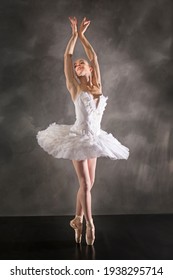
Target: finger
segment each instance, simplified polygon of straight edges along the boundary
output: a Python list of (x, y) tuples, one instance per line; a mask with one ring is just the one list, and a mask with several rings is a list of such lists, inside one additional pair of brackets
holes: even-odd
[(75, 21), (75, 17), (69, 17), (70, 20), (74, 22)]
[(77, 25), (77, 18), (75, 16), (75, 22)]
[(90, 24), (90, 21), (86, 21), (85, 23), (84, 21), (84, 25), (88, 24), (89, 22)]
[(89, 21), (85, 16), (84, 21), (86, 22), (87, 21), (88, 22)]
[(69, 19), (72, 24), (73, 20), (70, 16), (69, 18)]
[(74, 17), (74, 24), (77, 24), (77, 19), (78, 18)]
[(88, 20), (85, 18), (84, 22), (89, 22), (91, 20)]
[(84, 17), (82, 21), (82, 24), (86, 19), (86, 17)]
[(83, 24), (85, 25), (89, 25), (90, 23), (90, 21), (88, 21)]

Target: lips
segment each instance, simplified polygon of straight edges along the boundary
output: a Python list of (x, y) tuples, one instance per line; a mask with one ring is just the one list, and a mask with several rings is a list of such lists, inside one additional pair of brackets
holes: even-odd
[(77, 67), (77, 72), (80, 71), (84, 70), (83, 69), (83, 67), (79, 67), (78, 69)]

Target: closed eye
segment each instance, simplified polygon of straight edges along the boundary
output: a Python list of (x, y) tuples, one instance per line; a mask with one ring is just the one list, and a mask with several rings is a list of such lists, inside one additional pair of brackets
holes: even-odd
[[(80, 66), (80, 64), (84, 64), (84, 61), (80, 61), (79, 64)], [(77, 65), (75, 63), (74, 68), (75, 68), (79, 65)]]

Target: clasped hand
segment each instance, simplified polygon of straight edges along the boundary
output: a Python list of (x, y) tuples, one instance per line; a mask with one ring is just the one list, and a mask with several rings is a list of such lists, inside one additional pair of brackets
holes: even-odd
[(76, 17), (69, 17), (70, 23), (71, 23), (72, 31), (72, 35), (79, 35), (79, 36), (84, 34), (90, 24), (91, 21), (86, 19), (86, 17), (83, 18), (85, 19), (83, 19), (79, 28), (78, 30), (78, 22)]

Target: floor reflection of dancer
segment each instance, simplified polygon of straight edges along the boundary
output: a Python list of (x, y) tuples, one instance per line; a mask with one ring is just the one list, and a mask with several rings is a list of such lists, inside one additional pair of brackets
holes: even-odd
[[(70, 223), (71, 227), (75, 230), (75, 239), (77, 243), (81, 243), (83, 224), (83, 217), (85, 218), (86, 224), (86, 230), (85, 236), (87, 245), (93, 245), (95, 238), (95, 228), (92, 216), (91, 199), (91, 190), (94, 183), (97, 158), (102, 156), (110, 158), (114, 160), (119, 159), (127, 159), (129, 155), (129, 149), (121, 144), (112, 134), (102, 130), (100, 126), (102, 117), (106, 106), (108, 97), (105, 97), (102, 93), (102, 88), (100, 70), (96, 53), (86, 38), (84, 34), (91, 22), (84, 18), (79, 28), (77, 26), (77, 19), (69, 17), (72, 29), (72, 35), (67, 45), (64, 55), (64, 70), (67, 88), (70, 93), (75, 106), (76, 120), (73, 125), (62, 125), (54, 123), (50, 124), (48, 128), (38, 132), (37, 139), (40, 146), (47, 152), (56, 158), (63, 158), (72, 160), (79, 183), (79, 189), (77, 194), (76, 207), (76, 213), (75, 217)], [(73, 63), (72, 58), (76, 42), (79, 37), (90, 63), (86, 59), (80, 58)]]

